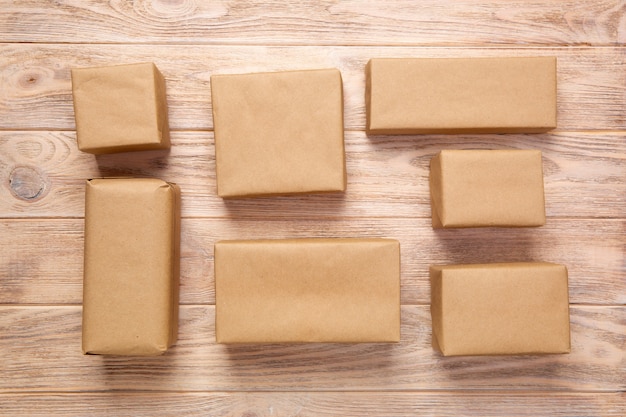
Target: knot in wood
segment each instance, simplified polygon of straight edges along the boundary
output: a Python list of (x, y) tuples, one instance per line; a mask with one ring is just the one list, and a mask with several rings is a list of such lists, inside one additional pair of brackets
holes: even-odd
[(19, 82), (20, 86), (23, 88), (32, 88), (36, 86), (40, 81), (42, 77), (42, 75), (36, 72), (31, 72), (27, 73), (20, 77)]
[(9, 176), (9, 186), (12, 192), (17, 198), (28, 201), (36, 200), (42, 197), (47, 189), (46, 185), (46, 181), (41, 172), (35, 168), (27, 166), (18, 166), (12, 170)]

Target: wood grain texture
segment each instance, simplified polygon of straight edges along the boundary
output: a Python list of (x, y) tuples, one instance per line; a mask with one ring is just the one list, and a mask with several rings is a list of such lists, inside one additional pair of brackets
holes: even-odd
[[(161, 416), (165, 415), (276, 416), (409, 416), (626, 416), (626, 12), (625, 0), (462, 0), (315, 1), (187, 0), (0, 0), (0, 376), (0, 415)], [(213, 243), (219, 239), (303, 237), (385, 236), (400, 239), (402, 255), (402, 342), (398, 344), (223, 345), (214, 344)], [(162, 358), (82, 357), (80, 350), (83, 250), (84, 179), (101, 176), (155, 176), (181, 184), (183, 195), (180, 343)], [(320, 68), (339, 67), (343, 76), (348, 180), (347, 193), (224, 201), (215, 195), (215, 162), (209, 77), (216, 74)], [(365, 136), (364, 66), (373, 57), (479, 57), (540, 55), (558, 57), (558, 129), (542, 135)], [(569, 266), (572, 337), (571, 355), (443, 358), (431, 348), (428, 269), (429, 264), (545, 260)], [(548, 224), (541, 228), (432, 230), (427, 178), (430, 158), (440, 149), (541, 149), (543, 156)], [(172, 150), (97, 156), (78, 152), (74, 130), (70, 68), (154, 61), (166, 77)]]
[(348, 179), (346, 194), (294, 196), (279, 198), (242, 199), (226, 201), (216, 196), (214, 141), (212, 132), (172, 132), (172, 150), (102, 155), (97, 157), (78, 151), (74, 132), (32, 132), (0, 131), (0, 192), (0, 217), (81, 217), (84, 213), (84, 179), (104, 176), (127, 176), (158, 177), (178, 183), (182, 187), (183, 217), (327, 219), (357, 217), (431, 217), (428, 180), (430, 159), (441, 149), (539, 149), (543, 152), (547, 217), (625, 218), (626, 214), (626, 131), (597, 134), (577, 132), (534, 135), (385, 136), (368, 137), (362, 132), (347, 132), (345, 136)]
[[(429, 265), (433, 264), (529, 261), (547, 261), (560, 263), (568, 266), (570, 302), (577, 304), (626, 304), (625, 256), (624, 243), (625, 220), (551, 220), (542, 228), (432, 230), (428, 219), (391, 219), (379, 218), (317, 220), (275, 220), (209, 219), (183, 219), (181, 245), (181, 304), (214, 304), (213, 245), (217, 240), (250, 238), (359, 237), (386, 237), (398, 239), (401, 244), (401, 298), (403, 304), (430, 304)], [(25, 220), (0, 220), (0, 246), (4, 248), (0, 256), (0, 304), (80, 304), (82, 300), (83, 236), (83, 219)]]
[(212, 120), (209, 83), (211, 74), (235, 73), (335, 67), (341, 70), (344, 84), (345, 127), (349, 130), (364, 130), (365, 122), (365, 65), (370, 58), (381, 57), (476, 57), (499, 56), (556, 56), (558, 60), (557, 124), (558, 130), (626, 130), (626, 79), (623, 75), (626, 64), (626, 47), (465, 48), (373, 47), (345, 47), (235, 46), (187, 45), (183, 47), (170, 45), (71, 45), (0, 44), (0, 129), (24, 130), (74, 129), (70, 74), (70, 68), (150, 61), (155, 62), (166, 78), (170, 128), (177, 130), (206, 130), (212, 128)]
[(175, 410), (178, 416), (202, 415), (254, 417), (291, 417), (336, 416), (339, 409), (343, 417), (380, 416), (395, 417), (423, 415), (446, 417), (457, 417), (478, 415), (485, 417), (528, 417), (543, 416), (566, 417), (587, 417), (591, 416), (622, 417), (626, 412), (624, 393), (520, 393), (510, 392), (503, 394), (467, 392), (453, 394), (432, 392), (410, 393), (405, 392), (371, 393), (354, 392), (328, 393), (315, 392), (299, 393), (226, 393), (160, 393), (156, 395), (141, 393), (88, 393), (66, 394), (24, 394), (0, 395), (0, 409), (12, 416), (49, 416), (52, 409), (62, 416), (83, 416), (88, 408), (90, 416), (172, 416), (171, 410)]
[(276, 0), (258, 2), (247, 0), (226, 0), (209, 2), (153, 0), (126, 2), (83, 1), (67, 0), (52, 2), (33, 0), (15, 2), (1, 0), (0, 8), (10, 7), (11, 13), (0, 15), (0, 39), (12, 42), (119, 42), (123, 43), (146, 42), (229, 44), (366, 45), (418, 45), (585, 44), (602, 45), (626, 42), (626, 5), (620, 0), (551, 1), (525, 0), (504, 3), (497, 0), (474, 0), (458, 2), (442, 2), (438, 0), (425, 0), (418, 3), (408, 0), (387, 0), (382, 8), (378, 3), (355, 0), (298, 1), (286, 4)]
[(396, 344), (218, 345), (214, 343), (214, 306), (187, 306), (180, 309), (179, 344), (163, 356), (143, 358), (80, 356), (80, 307), (46, 307), (0, 307), (0, 351), (4, 352), (0, 367), (0, 392), (41, 391), (232, 391), (364, 391), (484, 389), (497, 390), (527, 390), (616, 391), (626, 389), (624, 348), (626, 343), (626, 307), (571, 307), (572, 353), (564, 355), (442, 358), (431, 346), (430, 315), (429, 306), (406, 306), (402, 308), (402, 340)]

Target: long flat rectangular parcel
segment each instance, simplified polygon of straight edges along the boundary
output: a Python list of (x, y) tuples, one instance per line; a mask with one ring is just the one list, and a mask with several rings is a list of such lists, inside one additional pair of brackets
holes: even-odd
[(399, 242), (389, 239), (289, 239), (291, 240), (222, 241), (215, 244), (216, 314), (216, 338), (218, 343), (368, 342), (397, 342), (400, 338), (400, 259)]
[(556, 103), (556, 57), (499, 57), (495, 58), (412, 58), (371, 59), (366, 67), (366, 95), (367, 133), (372, 134), (533, 133), (544, 132), (556, 127), (557, 120)]

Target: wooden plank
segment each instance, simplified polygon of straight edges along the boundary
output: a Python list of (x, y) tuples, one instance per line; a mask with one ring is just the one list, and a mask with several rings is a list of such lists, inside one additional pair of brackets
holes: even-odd
[(572, 353), (564, 355), (442, 358), (431, 346), (430, 315), (428, 306), (411, 306), (402, 308), (402, 341), (397, 344), (308, 344), (274, 345), (218, 345), (214, 343), (214, 306), (188, 306), (181, 308), (179, 343), (164, 356), (143, 358), (86, 356), (80, 354), (81, 307), (65, 307), (0, 307), (0, 351), (4, 353), (0, 366), (0, 392), (67, 391), (273, 391), (364, 391), (481, 389), (500, 390), (529, 390), (614, 391), (626, 389), (624, 351), (626, 340), (626, 307), (571, 307)]
[(83, 415), (88, 406), (90, 416), (171, 416), (174, 409), (177, 415), (225, 415), (254, 417), (271, 415), (277, 417), (296, 416), (335, 416), (340, 413), (343, 417), (378, 416), (394, 417), (424, 415), (435, 415), (443, 417), (488, 416), (499, 417), (504, 416), (520, 417), (524, 416), (585, 417), (591, 416), (622, 417), (626, 412), (626, 399), (624, 393), (492, 393), (470, 392), (455, 393), (423, 392), (367, 392), (257, 393), (226, 392), (222, 393), (161, 393), (157, 395), (141, 393), (13, 394), (0, 395), (0, 408), (9, 416), (50, 416), (51, 412), (65, 416)]
[(583, 44), (612, 44), (625, 41), (624, 18), (626, 7), (621, 0), (551, 1), (523, 0), (512, 3), (503, 3), (496, 0), (477, 0), (443, 3), (438, 0), (423, 0), (417, 5), (409, 0), (389, 0), (384, 3), (353, 1), (314, 1), (285, 3), (275, 0), (260, 3), (248, 0), (230, 0), (215, 2), (173, 2), (140, 0), (129, 4), (122, 2), (83, 1), (79, 2), (34, 0), (14, 2), (3, 0), (0, 4), (4, 12), (0, 18), (0, 38), (12, 42), (119, 42), (126, 43), (149, 42), (223, 44), (302, 44), (419, 45)]
[(216, 195), (213, 132), (172, 132), (172, 151), (140, 152), (95, 156), (78, 151), (74, 132), (24, 132), (0, 131), (0, 181), (9, 186), (0, 187), (0, 217), (81, 217), (84, 212), (84, 179), (102, 176), (154, 176), (178, 183), (183, 191), (183, 217), (328, 219), (354, 217), (431, 217), (428, 179), (430, 158), (439, 150), (455, 148), (474, 149), (538, 149), (543, 152), (547, 216), (555, 217), (625, 218), (626, 212), (626, 131), (595, 134), (578, 132), (536, 135), (484, 135), (367, 137), (363, 132), (345, 132), (348, 176), (348, 188), (346, 194), (296, 196), (280, 198), (261, 198), (224, 201)]
[(74, 126), (69, 68), (147, 61), (155, 62), (166, 78), (170, 121), (171, 128), (178, 130), (206, 130), (212, 128), (209, 76), (215, 73), (235, 73), (337, 67), (342, 71), (344, 82), (345, 125), (348, 130), (363, 130), (365, 122), (364, 101), (365, 74), (364, 67), (368, 59), (376, 57), (448, 57), (527, 56), (549, 55), (558, 57), (558, 130), (587, 130), (626, 129), (624, 98), (626, 91), (626, 79), (623, 75), (626, 64), (626, 47), (469, 48), (369, 47), (325, 47), (321, 46), (297, 47), (187, 45), (183, 47), (172, 45), (71, 45), (0, 44), (0, 78), (1, 82), (0, 109), (0, 129), (20, 130), (25, 129), (59, 129), (72, 130)]
[[(474, 263), (509, 261), (549, 261), (565, 264), (569, 270), (570, 303), (579, 304), (626, 304), (626, 293), (624, 240), (625, 220), (594, 220), (576, 219), (550, 220), (546, 226), (538, 228), (433, 230), (427, 219), (337, 219), (324, 222), (313, 220), (270, 220), (204, 219), (195, 218), (182, 221), (181, 304), (214, 304), (213, 245), (217, 240), (230, 239), (326, 237), (388, 237), (398, 239), (401, 245), (402, 304), (426, 304), (430, 303), (429, 264)], [(4, 220), (0, 222), (0, 288), (0, 304), (80, 304), (82, 300), (83, 223), (81, 219), (35, 220)]]
[[(85, 1), (0, 0), (0, 245), (0, 415), (239, 415), (243, 416), (286, 415), (622, 416), (626, 415), (626, 181), (626, 2), (622, 0), (515, 0), (475, 0), (301, 1), (297, 2), (234, 0), (204, 2), (179, 0)], [(213, 243), (219, 239), (311, 237), (387, 236), (402, 241), (402, 342), (398, 344), (337, 345), (333, 344), (223, 346), (214, 344)], [(114, 176), (155, 176), (180, 183), (183, 189), (183, 222), (180, 342), (166, 356), (155, 358), (87, 357), (80, 354), (84, 180), (89, 177)], [(212, 74), (337, 67), (343, 72), (349, 190), (345, 194), (233, 200), (226, 202), (215, 195), (214, 143), (209, 80)], [(364, 65), (372, 57), (461, 57), (550, 55), (558, 57), (558, 130), (540, 135), (365, 136)], [(571, 355), (443, 358), (431, 349), (428, 268), (429, 263), (548, 260), (569, 266), (573, 350)], [(548, 225), (533, 229), (477, 229), (434, 231), (429, 224), (428, 161), (438, 150), (455, 148), (539, 149), (543, 151)], [(76, 150), (69, 68), (153, 60), (166, 75), (173, 144), (171, 151), (94, 156)]]

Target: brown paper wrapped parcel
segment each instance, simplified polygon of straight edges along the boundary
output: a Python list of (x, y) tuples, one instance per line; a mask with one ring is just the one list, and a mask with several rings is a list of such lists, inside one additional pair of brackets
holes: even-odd
[(430, 267), (433, 344), (445, 356), (466, 355), (494, 355), (517, 354), (570, 353), (570, 333), (567, 268), (562, 265), (538, 262), (534, 263), (511, 263), (434, 266)]
[(85, 208), (85, 237), (82, 338), (82, 351), (86, 354), (129, 355), (162, 355), (177, 339), (178, 315), (180, 220), (180, 197), (178, 186), (156, 179), (94, 179), (87, 182)]
[(71, 70), (74, 108), (78, 146), (81, 151), (95, 154), (160, 149), (166, 149), (170, 147), (167, 107), (164, 77), (153, 63), (140, 63), (136, 64), (75, 69)]
[(407, 59), (371, 59), (366, 67), (366, 130), (370, 134), (531, 133), (544, 132), (556, 127), (556, 57), (500, 57), (496, 58), (429, 58)]
[(432, 222), (433, 228), (478, 227), (496, 226), (507, 227), (541, 226), (546, 222), (541, 151), (534, 150), (443, 150), (432, 158), (430, 166), (430, 183)]
[(343, 97), (341, 73), (336, 69), (231, 75), (212, 75), (211, 82), (216, 154), (217, 188), (218, 195), (225, 198), (267, 195), (331, 192), (345, 191), (346, 181), (343, 128)]
[(397, 342), (400, 338), (400, 259), (399, 242), (389, 239), (293, 239), (281, 240), (223, 241), (215, 243), (216, 326), (217, 343), (281, 343), (304, 342)]

